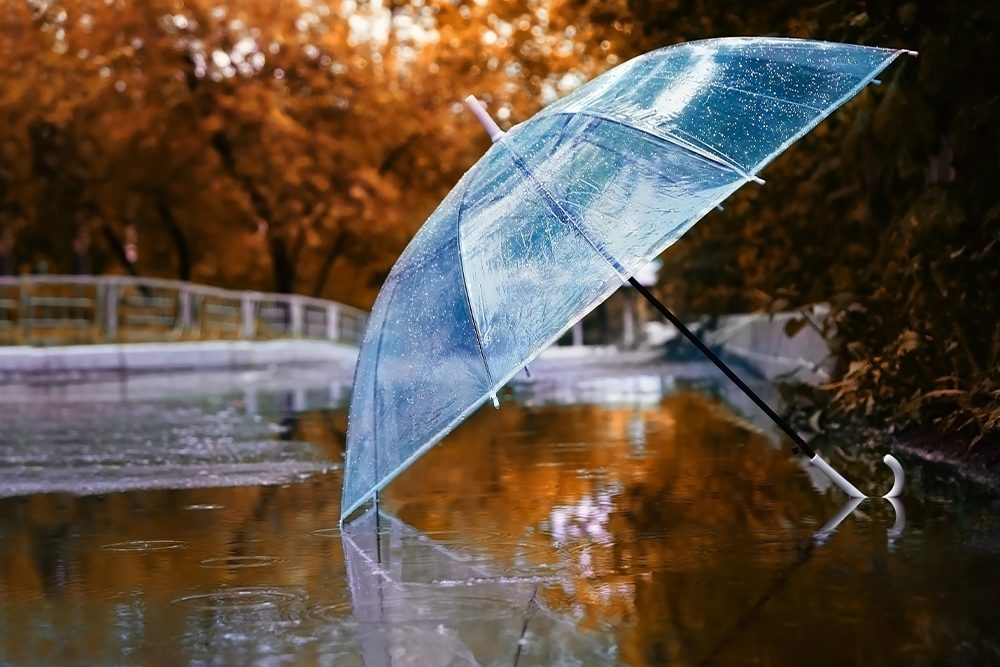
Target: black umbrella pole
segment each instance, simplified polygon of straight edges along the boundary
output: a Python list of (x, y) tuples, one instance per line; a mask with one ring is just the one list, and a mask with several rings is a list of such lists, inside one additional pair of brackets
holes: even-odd
[(700, 339), (691, 331), (665, 306), (651, 293), (633, 277), (629, 277), (629, 283), (648, 301), (674, 326), (730, 379), (738, 387), (780, 428), (791, 438), (798, 450), (811, 459), (815, 456), (815, 452), (789, 424), (782, 418)]

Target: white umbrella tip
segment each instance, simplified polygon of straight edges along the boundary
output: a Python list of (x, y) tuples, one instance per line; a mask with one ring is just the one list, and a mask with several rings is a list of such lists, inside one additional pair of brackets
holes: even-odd
[(493, 142), (495, 142), (505, 134), (492, 118), (486, 110), (485, 105), (474, 95), (469, 94), (465, 99), (466, 104), (480, 123), (482, 124)]

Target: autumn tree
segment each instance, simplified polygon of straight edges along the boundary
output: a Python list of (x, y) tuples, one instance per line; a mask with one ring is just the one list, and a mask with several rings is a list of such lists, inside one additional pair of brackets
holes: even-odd
[(484, 150), (488, 141), (460, 105), (466, 93), (478, 93), (504, 125), (526, 118), (540, 106), (617, 60), (602, 31), (613, 37), (613, 26), (589, 19), (601, 6), (530, 2), (326, 3), (215, 3), (204, 0), (132, 2), (54, 1), (4, 7), (3, 53), (16, 65), (4, 72), (0, 138), (5, 242), (0, 251), (8, 265), (48, 263), (52, 271), (112, 271), (191, 278), (225, 285), (324, 294), (367, 306), (395, 257), (443, 195)]

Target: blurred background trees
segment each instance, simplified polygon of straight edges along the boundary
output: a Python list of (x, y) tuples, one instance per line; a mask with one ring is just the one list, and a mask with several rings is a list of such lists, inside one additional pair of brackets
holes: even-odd
[(783, 309), (824, 300), (834, 307), (829, 336), (842, 363), (843, 379), (816, 396), (828, 425), (859, 414), (901, 431), (913, 427), (951, 434), (931, 444), (994, 465), (1000, 462), (1000, 257), (1000, 192), (995, 175), (1000, 167), (1000, 86), (1000, 60), (988, 56), (1000, 31), (1000, 6), (995, 3), (868, 2), (827, 2), (804, 8), (800, 3), (766, 2), (747, 12), (709, 2), (633, 3), (641, 35), (657, 43), (727, 34), (776, 34), (919, 50), (919, 57), (892, 65), (880, 86), (870, 88), (798, 143), (766, 170), (764, 188), (746, 188), (667, 253), (662, 280), (670, 301), (690, 314)]
[(513, 124), (605, 69), (646, 50), (677, 42), (725, 35), (770, 34), (917, 49), (921, 57), (894, 64), (881, 85), (868, 89), (767, 169), (767, 186), (745, 189), (668, 252), (660, 284), (667, 301), (689, 315), (762, 309), (781, 310), (820, 300), (834, 305), (834, 345), (843, 362), (844, 379), (823, 394), (827, 416), (867, 413), (901, 427), (914, 424), (958, 431), (971, 452), (1000, 433), (1000, 323), (994, 285), (999, 284), (1000, 59), (989, 57), (1000, 25), (998, 4), (871, 1), (804, 4), (777, 0), (752, 5), (691, 0), (366, 0), (229, 1), (223, 0), (18, 0), (0, 5), (0, 272), (114, 272), (190, 279), (224, 286), (317, 294), (367, 308), (396, 256), (440, 199), (484, 150), (488, 140), (460, 103), (470, 91), (482, 97), (502, 126)]
[(601, 29), (588, 28), (587, 11), (547, 2), (395, 4), (315, 1), (230, 3), (204, 0), (30, 0), (0, 8), (2, 52), (6, 66), (0, 76), (0, 271), (125, 272), (200, 280), (223, 285), (325, 295), (366, 307), (404, 244), (457, 179), (483, 151), (487, 141), (460, 104), (465, 93), (479, 93), (505, 125), (530, 114), (542, 103), (609, 65)]

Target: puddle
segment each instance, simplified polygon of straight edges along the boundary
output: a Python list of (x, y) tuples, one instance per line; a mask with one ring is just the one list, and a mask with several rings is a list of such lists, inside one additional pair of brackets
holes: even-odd
[[(592, 665), (696, 664), (710, 657), (718, 664), (843, 665), (862, 655), (874, 664), (1000, 664), (1000, 634), (992, 621), (1000, 582), (1000, 499), (914, 462), (904, 461), (912, 481), (903, 499), (905, 526), (887, 502), (867, 500), (830, 532), (821, 530), (842, 508), (843, 497), (821, 485), (764, 432), (721, 404), (710, 382), (697, 392), (680, 392), (663, 382), (664, 395), (653, 402), (564, 405), (559, 400), (529, 407), (511, 400), (478, 413), (402, 475), (382, 495), (380, 522), (338, 528), (344, 412), (334, 406), (309, 407), (313, 389), (173, 395), (13, 404), (0, 439), (0, 563), (0, 664), (78, 663), (403, 665), (473, 664)], [(839, 466), (861, 488), (880, 488), (885, 470), (861, 455)]]

